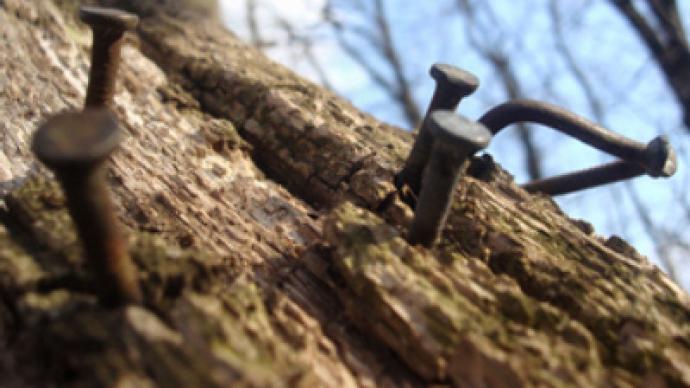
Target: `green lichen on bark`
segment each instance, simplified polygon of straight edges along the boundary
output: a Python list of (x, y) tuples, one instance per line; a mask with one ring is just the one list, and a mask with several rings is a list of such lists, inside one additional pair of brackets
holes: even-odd
[[(236, 280), (237, 274), (217, 256), (177, 246), (150, 234), (134, 232), (130, 239), (130, 252), (137, 266), (145, 297), (145, 309), (134, 307), (109, 311), (98, 306), (88, 273), (81, 269), (81, 253), (58, 186), (51, 180), (39, 177), (27, 181), (8, 196), (9, 216), (19, 223), (12, 225), (13, 233), (3, 227), (0, 231), (0, 286), (5, 300), (14, 301), (10, 305), (2, 304), (4, 313), (7, 306), (23, 324), (13, 344), (17, 346), (16, 359), (27, 363), (17, 371), (34, 382), (47, 381), (67, 385), (73, 382), (96, 386), (122, 381), (161, 385), (180, 384), (211, 386), (225, 386), (230, 382), (255, 386), (312, 386), (320, 380), (313, 375), (312, 368), (294, 352), (293, 346), (305, 347), (308, 335), (289, 332), (292, 325), (272, 315), (293, 308), (276, 296), (270, 298), (254, 283), (245, 277)], [(11, 332), (13, 314), (0, 314), (1, 333)], [(66, 281), (65, 275), (80, 273), (83, 279)], [(23, 247), (15, 241), (38, 242), (37, 246)], [(51, 365), (46, 370), (36, 365)]]
[[(139, 46), (126, 45), (115, 107), (125, 134), (122, 150), (109, 162), (108, 180), (117, 213), (126, 231), (145, 297), (144, 306), (107, 310), (99, 306), (57, 183), (34, 165), (26, 142), (41, 117), (66, 108), (80, 109), (88, 64), (88, 32), (73, 16), (74, 1), (40, 3), (8, 0), (0, 4), (0, 30), (18, 44), (0, 52), (0, 80), (9, 87), (0, 90), (0, 113), (8, 117), (9, 129), (0, 134), (18, 149), (0, 155), (14, 162), (10, 170), (0, 165), (7, 206), (0, 227), (0, 372), (17, 386), (56, 385), (211, 386), (392, 386), (442, 384), (460, 386), (638, 386), (648, 384), (690, 386), (690, 303), (686, 294), (624, 242), (595, 235), (588, 224), (567, 218), (548, 197), (527, 195), (488, 155), (474, 159), (467, 176), (461, 180), (441, 242), (433, 251), (407, 245), (404, 238), (413, 211), (398, 195), (391, 181), (412, 143), (410, 134), (372, 119), (331, 93), (305, 81), (242, 43), (213, 19), (199, 23), (206, 7), (184, 10), (185, 2), (104, 0), (140, 12)], [(51, 69), (37, 78), (35, 68)]]
[[(601, 374), (601, 364), (592, 335), (580, 323), (570, 320), (567, 315), (522, 294), (518, 286), (512, 279), (494, 274), (479, 260), (456, 254), (442, 262), (424, 249), (408, 246), (395, 229), (376, 216), (348, 203), (335, 209), (325, 225), (325, 237), (333, 246), (332, 263), (347, 284), (338, 290), (343, 303), (362, 330), (373, 334), (396, 350), (412, 369), (429, 379), (449, 379), (460, 386), (468, 379), (479, 384), (497, 384), (496, 376), (502, 376), (504, 386), (515, 386), (526, 380), (539, 384), (553, 385), (559, 381), (581, 384)], [(468, 358), (467, 347), (478, 347), (476, 358), (488, 357), (497, 362), (476, 366), (462, 373), (454, 369), (457, 362), (485, 362)], [(540, 374), (528, 376), (524, 373), (532, 368), (540, 369)], [(543, 359), (549, 359), (549, 364), (544, 366)]]

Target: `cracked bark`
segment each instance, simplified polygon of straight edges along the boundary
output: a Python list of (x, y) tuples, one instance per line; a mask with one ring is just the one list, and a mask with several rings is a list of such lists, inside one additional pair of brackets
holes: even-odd
[(200, 21), (208, 2), (196, 1), (194, 10), (166, 3), (165, 12), (154, 12), (157, 2), (118, 1), (142, 16), (141, 28), (126, 49), (114, 108), (127, 134), (121, 151), (110, 161), (109, 182), (120, 218), (126, 227), (146, 300), (144, 306), (106, 310), (97, 305), (90, 277), (54, 179), (31, 157), (28, 144), (32, 131), (48, 114), (81, 107), (87, 77), (89, 34), (73, 17), (76, 2), (34, 2), (7, 0), (0, 3), (0, 29), (5, 47), (0, 51), (0, 114), (3, 118), (0, 173), (4, 206), (0, 228), (0, 377), (6, 386), (226, 386), (233, 384), (268, 386), (388, 386), (446, 384), (456, 386), (641, 386), (690, 386), (690, 301), (683, 291), (621, 239), (598, 237), (587, 223), (567, 218), (549, 198), (525, 194), (488, 156), (476, 158), (458, 190), (442, 243), (433, 251), (408, 246), (401, 237), (412, 212), (395, 197), (391, 179), (410, 147), (411, 135), (374, 120), (335, 95), (305, 81), (244, 44), (215, 21)]

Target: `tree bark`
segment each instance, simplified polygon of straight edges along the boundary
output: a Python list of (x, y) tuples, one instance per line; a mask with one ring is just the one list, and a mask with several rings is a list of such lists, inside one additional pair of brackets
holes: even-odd
[(461, 386), (690, 386), (690, 299), (677, 285), (622, 240), (597, 236), (586, 222), (568, 219), (548, 197), (528, 195), (488, 156), (476, 158), (461, 181), (441, 244), (432, 250), (407, 245), (403, 237), (413, 212), (397, 196), (392, 179), (411, 146), (411, 135), (360, 112), (344, 100), (304, 80), (244, 44), (206, 13), (213, 2), (109, 1), (141, 15), (141, 25), (124, 51), (114, 109), (126, 134), (121, 150), (110, 160), (108, 182), (136, 264), (145, 300), (144, 305), (107, 309), (98, 304), (92, 278), (55, 181), (30, 153), (30, 135), (49, 114), (82, 107), (88, 67), (89, 30), (75, 20), (76, 1), (4, 0), (0, 2), (0, 117), (0, 179), (4, 205), (0, 222), (0, 386), (306, 386), (442, 385)]

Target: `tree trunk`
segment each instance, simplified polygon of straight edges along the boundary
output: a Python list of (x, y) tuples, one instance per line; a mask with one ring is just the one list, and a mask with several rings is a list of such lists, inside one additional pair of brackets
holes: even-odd
[(411, 135), (360, 112), (342, 99), (302, 79), (241, 42), (215, 19), (205, 17), (210, 1), (195, 1), (193, 10), (179, 5), (192, 2), (112, 1), (139, 13), (143, 20), (124, 51), (114, 109), (126, 134), (122, 147), (109, 163), (108, 181), (120, 219), (126, 230), (145, 299), (144, 305), (106, 309), (97, 302), (94, 283), (55, 180), (30, 154), (30, 136), (39, 123), (56, 111), (82, 109), (89, 62), (90, 33), (75, 17), (76, 1), (0, 0), (0, 117), (0, 179), (4, 205), (0, 227), (0, 386), (284, 386), (450, 385), (455, 386), (690, 386), (690, 301), (687, 294), (622, 240), (597, 236), (586, 222), (568, 219), (548, 197), (525, 194), (488, 156), (475, 159), (459, 187), (442, 241), (434, 250), (408, 246), (403, 239), (412, 211), (397, 196), (392, 180), (411, 146)]

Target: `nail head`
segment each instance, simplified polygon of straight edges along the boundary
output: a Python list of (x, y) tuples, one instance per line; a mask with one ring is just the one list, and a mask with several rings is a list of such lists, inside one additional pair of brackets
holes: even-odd
[(118, 146), (120, 139), (120, 132), (117, 120), (113, 113), (106, 109), (91, 109), (81, 112), (72, 112), (59, 114), (51, 118), (36, 131), (33, 139), (32, 148), (37, 157), (49, 167), (55, 168), (86, 165), (99, 162), (107, 158)]
[(82, 21), (87, 24), (94, 27), (103, 26), (124, 30), (132, 30), (136, 28), (139, 22), (139, 17), (136, 15), (122, 10), (110, 8), (94, 7), (85, 6), (80, 8), (79, 16)]
[(676, 154), (667, 137), (665, 136), (658, 136), (650, 142), (648, 144), (645, 151), (647, 162), (647, 173), (653, 177), (670, 177), (676, 172), (677, 166)]
[(469, 151), (473, 153), (488, 146), (492, 138), (492, 133), (483, 125), (477, 122), (473, 121), (449, 111), (443, 110), (439, 110), (431, 113), (430, 128), (432, 134), (437, 142), (447, 143), (452, 146), (467, 147)]
[(471, 94), (479, 87), (479, 81), (476, 76), (466, 71), (454, 66), (446, 64), (434, 64), (430, 70), (430, 74), (438, 83), (450, 88), (455, 89), (455, 92), (464, 96)]

